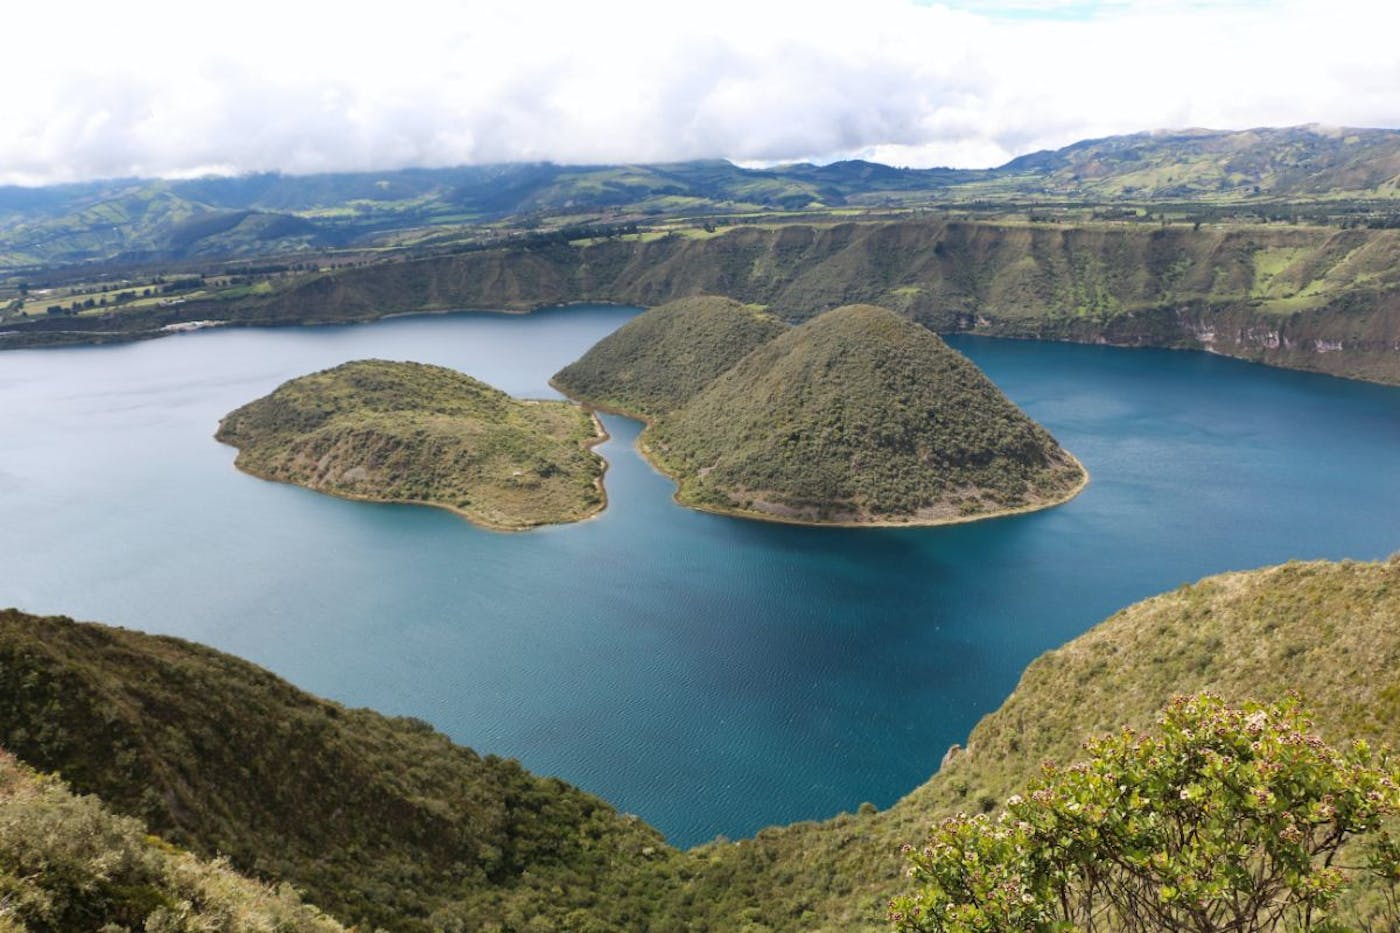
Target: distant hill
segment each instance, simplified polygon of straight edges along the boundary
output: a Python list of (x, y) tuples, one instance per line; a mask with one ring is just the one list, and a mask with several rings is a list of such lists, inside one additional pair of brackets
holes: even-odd
[(1311, 197), (1344, 195), (1400, 199), (1400, 130), (1300, 127), (1231, 131), (1192, 130), (1140, 133), (1079, 142), (1062, 149), (1023, 155), (995, 171), (1006, 182), (1013, 182), (1027, 193), (1108, 198), (1165, 199), (1196, 199), (1229, 196)]
[(637, 316), (590, 348), (585, 355), (556, 374), (552, 381), (561, 391), (588, 404), (648, 419), (679, 407), (757, 347), (788, 329), (781, 321), (761, 311), (724, 297), (697, 296), (669, 302)]
[(449, 509), (481, 525), (506, 530), (579, 520), (603, 509), (603, 461), (588, 449), (604, 437), (593, 418), (577, 405), (556, 401), (519, 401), (460, 372), (419, 363), (365, 360), (290, 380), (269, 395), (239, 408), (222, 419), (215, 438), (239, 448), (236, 466), (252, 474), (350, 498), (425, 504)]
[(565, 166), (535, 163), (293, 176), (274, 173), (184, 180), (127, 179), (34, 189), (0, 186), (0, 270), (87, 262), (154, 263), (200, 258), (223, 259), (324, 250), (404, 235), (411, 241), (432, 228), (487, 224), (509, 219), (528, 224), (546, 218), (622, 211), (635, 218), (723, 212), (798, 211), (859, 203), (863, 196), (892, 191), (920, 191), (969, 174), (944, 170), (912, 171), (856, 162), (766, 170), (742, 168), (721, 160), (652, 165)]
[(644, 863), (671, 857), (659, 832), (560, 781), (535, 777), (513, 762), (454, 745), (423, 722), (346, 708), (308, 695), (250, 663), (177, 639), (0, 610), (0, 746), (41, 770), (59, 772), (79, 793), (96, 794), (116, 812), (144, 820), (153, 832), (205, 856), (226, 855), (239, 870), (293, 883), (309, 900), (346, 922), (393, 930), (478, 929), (491, 923), (522, 930), (531, 918), (552, 928), (571, 926), (570, 914), (589, 907), (599, 923), (630, 927), (627, 879)]
[(516, 227), (666, 218), (798, 212), (885, 206), (976, 205), (999, 201), (1080, 200), (1093, 202), (1218, 201), (1400, 198), (1400, 130), (1303, 127), (1238, 131), (1156, 131), (1079, 142), (1065, 148), (1022, 156), (998, 168), (985, 170), (903, 169), (853, 159), (819, 166), (804, 163), (747, 169), (719, 159), (660, 164), (577, 166), (531, 163), (295, 176), (274, 173), (181, 180), (122, 179), (38, 188), (0, 187), (0, 271), (87, 262), (145, 263), (266, 256), (391, 242), (422, 246), (433, 244), (433, 231), (502, 223)]
[(99, 262), (165, 262), (201, 258), (227, 259), (327, 248), (343, 244), (341, 232), (300, 215), (263, 209), (248, 203), (226, 208), (203, 202), (188, 183), (157, 181), (127, 181), (58, 188), (50, 198), (32, 198), (26, 189), (0, 189), (0, 272), (8, 268)]

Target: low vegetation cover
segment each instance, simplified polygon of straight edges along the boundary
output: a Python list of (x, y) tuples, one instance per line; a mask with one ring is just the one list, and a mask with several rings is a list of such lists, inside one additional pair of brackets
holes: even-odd
[(343, 927), (302, 901), (288, 884), (264, 885), (239, 875), (222, 862), (205, 861), (149, 835), (140, 820), (115, 815), (95, 796), (75, 796), (61, 780), (39, 774), (0, 750), (0, 932), (141, 929), (154, 933), (198, 933), (211, 930), (328, 933)]
[(551, 382), (561, 391), (590, 405), (649, 419), (679, 407), (757, 347), (787, 330), (784, 324), (760, 310), (720, 296), (696, 296), (669, 302), (639, 315), (589, 349), (585, 355), (556, 374)]
[[(995, 813), (1037, 776), (1044, 760), (1073, 763), (1083, 759), (1085, 737), (1119, 733), (1125, 725), (1146, 732), (1175, 695), (1210, 691), (1235, 706), (1254, 698), (1276, 701), (1298, 690), (1320, 737), (1337, 748), (1358, 740), (1400, 749), (1400, 558), (1379, 562), (1309, 562), (1213, 576), (1127, 607), (1083, 635), (1033, 661), (1004, 705), (977, 724), (964, 748), (950, 750), (937, 774), (888, 810), (845, 814), (829, 820), (765, 829), (751, 839), (710, 844), (686, 853), (697, 874), (687, 884), (690, 923), (713, 930), (731, 929), (739, 918), (753, 918), (751, 929), (810, 931), (888, 930), (887, 901), (910, 890), (903, 844), (921, 851), (931, 827), (956, 814)], [(1337, 909), (1356, 920), (1359, 929), (1384, 930), (1384, 891), (1360, 883), (1342, 892)], [(931, 771), (943, 751), (930, 749)]]
[(851, 306), (830, 311), (759, 346), (678, 408), (656, 418), (642, 440), (657, 463), (679, 480), (678, 502), (753, 516), (819, 522), (886, 522), (935, 523), (1054, 504), (1074, 495), (1086, 480), (1084, 470), (1047, 433), (1019, 410), (973, 365), (926, 328), (883, 308)]
[(1400, 136), (1394, 130), (1308, 126), (1231, 131), (1197, 130), (1144, 132), (1077, 142), (1061, 149), (1024, 155), (993, 171), (1002, 176), (1002, 184), (1033, 192), (1112, 200), (1140, 198), (1222, 201), (1267, 197), (1278, 198), (1340, 197), (1345, 192), (1382, 200), (1400, 196)]
[(958, 814), (937, 826), (921, 848), (906, 846), (917, 889), (890, 902), (890, 918), (902, 933), (967, 933), (982, 930), (1030, 930), (1221, 933), (1233, 930), (1336, 930), (1345, 923), (1336, 909), (1341, 893), (1361, 881), (1372, 881), (1383, 891), (1381, 916), (1367, 920), (1394, 929), (1400, 924), (1392, 885), (1400, 878), (1400, 852), (1383, 828), (1400, 810), (1400, 764), (1360, 739), (1339, 750), (1319, 738), (1296, 700), (1235, 708), (1208, 694), (1174, 699), (1150, 734), (1124, 731), (1086, 742), (1086, 760), (1065, 768), (1046, 762), (1041, 779), (1009, 799), (999, 816)]
[(520, 401), (457, 371), (425, 364), (367, 359), (288, 381), (271, 394), (231, 412), (221, 421), (216, 438), (239, 448), (236, 466), (249, 473), (347, 497), (440, 506), (491, 528), (512, 529), (583, 519), (603, 509), (603, 461), (588, 448), (604, 437), (598, 423), (576, 404), (554, 401)]
[(658, 832), (559, 780), (535, 777), (515, 763), (457, 746), (422, 722), (351, 709), (312, 697), (250, 663), (177, 639), (0, 610), (0, 745), (33, 767), (58, 773), (80, 793), (95, 794), (117, 813), (140, 819), (163, 838), (208, 857), (223, 855), (240, 871), (293, 884), (313, 903), (344, 922), (393, 930), (524, 928), (532, 916), (550, 928), (589, 928), (568, 918), (581, 911), (614, 928), (635, 926), (630, 888), (643, 865), (672, 855)]
[[(0, 615), (0, 745), (175, 841), (203, 854), (226, 853), (239, 869), (292, 883), (340, 920), (403, 930), (438, 928), (836, 931), (888, 929), (887, 903), (912, 891), (902, 844), (922, 853), (931, 828), (956, 815), (996, 814), (1035, 780), (1044, 761), (1080, 762), (1085, 736), (1109, 735), (1090, 750), (1129, 756), (1165, 740), (1153, 724), (1174, 695), (1209, 691), (1239, 715), (1209, 700), (1196, 713), (1245, 727), (1262, 708), (1281, 751), (1336, 761), (1310, 738), (1302, 748), (1287, 737), (1314, 735), (1364, 771), (1368, 766), (1354, 741), (1394, 747), (1400, 740), (1400, 561), (1314, 562), (1216, 576), (1133, 605), (1032, 664), (1003, 706), (983, 720), (930, 781), (884, 812), (867, 806), (829, 820), (765, 829), (749, 840), (721, 840), (678, 854), (648, 827), (557, 781), (535, 778), (510, 762), (478, 757), (418, 723), (319, 701), (245, 662), (181, 641), (8, 611)], [(1389, 881), (1350, 871), (1339, 888), (1322, 875), (1319, 890), (1337, 893), (1325, 914), (1359, 930), (1388, 930)], [(1300, 690), (1312, 723), (1305, 727), (1283, 697)], [(1049, 778), (1074, 782), (1098, 772), (1071, 764)], [(1363, 865), (1368, 851), (1346, 849), (1333, 866)], [(1228, 774), (1256, 767), (1239, 753)], [(1263, 708), (1243, 707), (1251, 697), (1269, 698)], [(1093, 788), (1061, 783), (1065, 794)], [(1165, 778), (1143, 765), (1148, 781)]]

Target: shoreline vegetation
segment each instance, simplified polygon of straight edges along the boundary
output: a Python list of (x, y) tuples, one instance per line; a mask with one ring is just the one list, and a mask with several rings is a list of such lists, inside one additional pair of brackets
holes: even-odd
[(292, 484), (352, 501), (425, 506), (444, 509), (488, 530), (509, 532), (594, 518), (606, 508), (605, 461), (593, 449), (611, 438), (598, 417), (573, 403), (553, 400), (518, 400), (454, 370), (422, 364), (358, 361), (288, 381), (271, 394), (233, 411), (222, 420), (215, 439), (239, 449), (234, 466), (259, 479)]
[(644, 421), (637, 448), (653, 467), (676, 483), (675, 503), (715, 514), (791, 524), (843, 527), (929, 527), (1038, 511), (1073, 499), (1090, 481), (1084, 466), (1000, 393), (978, 369), (931, 332), (886, 309), (854, 304), (789, 328), (755, 308), (710, 295), (672, 302), (637, 316), (554, 376), (551, 386), (588, 406)]

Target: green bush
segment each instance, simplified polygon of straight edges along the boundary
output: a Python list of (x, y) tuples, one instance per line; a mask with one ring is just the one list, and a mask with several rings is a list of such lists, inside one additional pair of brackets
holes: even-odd
[[(956, 815), (935, 828), (922, 848), (909, 847), (910, 873), (920, 887), (891, 901), (890, 918), (899, 931), (1085, 930), (1190, 931), (1337, 929), (1331, 910), (1343, 889), (1367, 875), (1396, 878), (1396, 849), (1382, 832), (1384, 821), (1400, 811), (1400, 772), (1388, 755), (1359, 740), (1338, 751), (1317, 737), (1297, 701), (1232, 708), (1215, 696), (1177, 697), (1160, 718), (1156, 735), (1125, 731), (1086, 743), (1088, 760), (1065, 769), (1047, 763), (1041, 782), (1010, 798), (999, 817)], [(1360, 836), (1374, 841), (1368, 857), (1351, 841)]]

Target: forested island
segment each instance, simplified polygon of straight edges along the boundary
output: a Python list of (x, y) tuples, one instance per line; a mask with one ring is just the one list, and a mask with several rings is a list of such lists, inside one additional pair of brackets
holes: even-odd
[(694, 298), (659, 307), (634, 319), (555, 376), (555, 386), (584, 402), (648, 419), (640, 445), (655, 464), (678, 481), (677, 501), (689, 506), (755, 518), (825, 524), (938, 524), (1046, 507), (1073, 497), (1088, 479), (1079, 463), (1012, 403), (973, 365), (929, 330), (886, 309), (861, 305), (837, 308), (791, 329), (756, 310), (722, 298)]
[(349, 498), (423, 504), (446, 508), (492, 530), (513, 530), (586, 518), (604, 508), (603, 460), (589, 449), (606, 437), (600, 423), (577, 405), (556, 401), (521, 401), (454, 370), (418, 363), (365, 360), (288, 381), (271, 394), (233, 411), (221, 421), (215, 438), (240, 449), (235, 465), (251, 474)]

